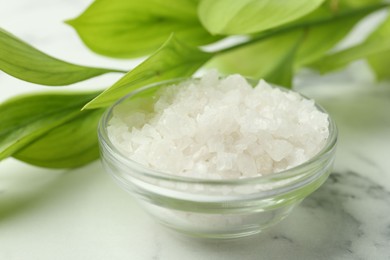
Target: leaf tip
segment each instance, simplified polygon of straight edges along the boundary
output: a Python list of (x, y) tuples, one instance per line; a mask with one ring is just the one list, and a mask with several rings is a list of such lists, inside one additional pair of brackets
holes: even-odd
[(74, 19), (68, 19), (63, 21), (64, 23), (70, 26), (74, 27), (75, 26), (77, 22), (77, 18), (72, 18)]
[(96, 109), (106, 107), (110, 105), (112, 103), (108, 102), (102, 101), (100, 99), (101, 94), (91, 100), (82, 107), (80, 111)]
[(92, 102), (91, 104), (92, 101), (89, 102), (83, 106), (80, 110), (81, 111), (90, 110), (88, 109), (93, 109), (94, 107), (92, 104), (91, 106)]

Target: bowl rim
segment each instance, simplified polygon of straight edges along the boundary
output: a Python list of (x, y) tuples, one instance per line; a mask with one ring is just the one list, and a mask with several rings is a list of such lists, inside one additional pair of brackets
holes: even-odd
[[(329, 127), (329, 135), (323, 148), (314, 156), (303, 163), (291, 168), (278, 172), (260, 176), (240, 178), (217, 179), (197, 178), (195, 177), (181, 176), (154, 169), (144, 165), (127, 157), (112, 143), (108, 135), (107, 127), (111, 115), (115, 107), (119, 105), (126, 100), (133, 97), (139, 93), (155, 87), (166, 85), (170, 86), (188, 80), (200, 80), (200, 78), (178, 78), (156, 82), (137, 89), (119, 99), (106, 109), (99, 122), (98, 129), (98, 139), (99, 143), (102, 147), (100, 149), (105, 150), (115, 159), (117, 163), (123, 164), (132, 169), (136, 169), (146, 176), (161, 180), (165, 180), (178, 182), (189, 183), (218, 184), (224, 185), (241, 184), (250, 184), (267, 183), (271, 181), (288, 179), (299, 175), (317, 161), (328, 156), (336, 147), (338, 136), (338, 130), (335, 122), (328, 112), (314, 100), (296, 91), (272, 84), (270, 84), (272, 87), (281, 89), (283, 91), (292, 92), (296, 92), (305, 99), (309, 100), (313, 100), (315, 105), (318, 110), (328, 115)], [(247, 82), (261, 81), (246, 78)]]

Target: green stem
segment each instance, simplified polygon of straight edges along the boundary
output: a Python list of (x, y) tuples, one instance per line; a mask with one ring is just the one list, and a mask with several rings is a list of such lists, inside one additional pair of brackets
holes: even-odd
[(305, 22), (296, 24), (292, 24), (284, 27), (269, 31), (264, 33), (259, 36), (252, 38), (246, 42), (231, 46), (227, 48), (214, 52), (214, 55), (218, 55), (235, 50), (236, 49), (253, 44), (266, 39), (285, 33), (300, 29), (305, 29), (312, 26), (316, 26), (343, 19), (353, 16), (372, 12), (390, 6), (390, 3), (382, 3), (380, 4), (372, 5), (347, 11), (341, 12), (334, 16), (326, 17), (315, 20)]

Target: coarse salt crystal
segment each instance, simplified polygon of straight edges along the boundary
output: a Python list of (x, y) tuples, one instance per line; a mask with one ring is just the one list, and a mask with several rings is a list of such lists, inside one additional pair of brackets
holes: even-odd
[[(314, 101), (305, 99), (297, 93), (290, 91), (282, 91), (278, 88), (274, 88), (261, 79), (254, 89), (241, 75), (231, 75), (221, 80), (217, 72), (213, 71), (208, 73), (199, 80), (186, 81), (163, 89), (158, 92), (156, 102), (144, 109), (124, 104), (116, 108), (107, 128), (111, 142), (129, 158), (154, 169), (181, 176), (196, 178), (223, 179), (255, 177), (285, 170), (301, 164), (316, 155), (324, 145), (329, 135), (329, 125), (328, 116), (316, 108)], [(203, 186), (196, 189), (202, 190)]]

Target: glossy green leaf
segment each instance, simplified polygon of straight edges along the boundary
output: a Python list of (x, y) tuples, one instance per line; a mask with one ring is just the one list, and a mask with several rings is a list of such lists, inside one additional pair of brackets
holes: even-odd
[(277, 63), (275, 68), (266, 75), (264, 77), (267, 81), (281, 86), (290, 88), (292, 87), (294, 64), (295, 58), (301, 42), (303, 39), (303, 33), (300, 33), (294, 40), (286, 51), (283, 56), (281, 56)]
[[(308, 15), (275, 30), (262, 33), (253, 36), (253, 39), (249, 40), (250, 44), (244, 44), (240, 47), (233, 48), (231, 51), (226, 51), (214, 58), (209, 65), (216, 66), (226, 73), (240, 73), (249, 77), (264, 78), (271, 82), (281, 85), (288, 86), (293, 73), (290, 62), (294, 62), (293, 68), (297, 69), (307, 64), (316, 60), (320, 60), (325, 55), (327, 51), (344, 38), (358, 21), (368, 14), (385, 6), (381, 4), (367, 6), (353, 10), (348, 7), (339, 7), (336, 11), (330, 3), (326, 3)], [(304, 32), (304, 36), (296, 47), (294, 44), (300, 32)]]
[(175, 33), (177, 37), (187, 42), (191, 45), (203, 45), (216, 41), (219, 37), (211, 36), (203, 27), (198, 19), (196, 11), (198, 1), (194, 0), (174, 0), (170, 1), (160, 0), (144, 0), (140, 1), (118, 0), (96, 0), (80, 16), (67, 22), (75, 28), (80, 37), (89, 48), (94, 51), (101, 54), (114, 57), (129, 58), (143, 56), (151, 53), (164, 43), (171, 33)]
[(67, 85), (94, 77), (109, 72), (121, 72), (116, 70), (89, 67), (72, 64), (52, 57), (38, 50), (9, 33), (0, 28), (0, 69), (6, 73), (17, 78), (30, 82), (44, 85), (57, 86)]
[[(304, 29), (306, 35), (301, 45), (297, 54), (295, 67), (300, 67), (313, 62), (323, 56), (346, 36), (356, 24), (360, 20), (373, 11), (370, 8), (365, 11), (353, 13), (344, 17), (338, 12), (349, 10), (338, 10), (337, 15), (333, 13), (332, 6), (327, 5), (322, 6), (305, 19), (302, 20), (301, 23), (313, 23)], [(316, 24), (316, 20), (326, 19), (327, 17), (335, 19), (329, 20), (329, 22)]]
[(183, 43), (179, 41), (172, 35), (171, 35), (161, 48), (138, 66), (128, 73), (113, 85), (85, 106), (87, 109), (107, 106), (128, 93), (151, 83), (176, 78), (187, 77), (191, 75), (208, 60), (212, 57), (212, 53), (207, 53)]
[(375, 4), (380, 3), (385, 1), (381, 0), (341, 0), (332, 0), (333, 3), (334, 1), (336, 5), (337, 2), (341, 2), (338, 4), (354, 8), (359, 7)]
[(323, 73), (338, 69), (346, 65), (351, 62), (359, 59), (363, 59), (381, 53), (385, 53), (390, 50), (390, 18), (387, 18), (383, 24), (376, 30), (362, 43), (347, 49), (336, 52), (328, 55), (319, 61), (311, 65), (314, 68), (318, 70)]
[(245, 76), (253, 78), (263, 78), (272, 83), (288, 86), (291, 84), (291, 80), (287, 79), (291, 77), (291, 62), (296, 50), (296, 45), (302, 34), (301, 30), (295, 32), (287, 33), (267, 39), (258, 43), (246, 46), (220, 55), (213, 59), (210, 65), (213, 66), (217, 66), (223, 73), (239, 73)]
[[(378, 80), (390, 79), (390, 58), (389, 60), (390, 54), (390, 46), (389, 45), (384, 51), (375, 53), (368, 56), (367, 59), (368, 64), (370, 65)], [(390, 18), (387, 18), (387, 19), (377, 31), (372, 34), (368, 40), (372, 40), (378, 38), (379, 40), (385, 38), (389, 39), (390, 37)]]
[(380, 80), (390, 79), (390, 58), (389, 60), (390, 54), (390, 50), (387, 51), (375, 54), (368, 56), (367, 60), (372, 70), (376, 76), (377, 79)]
[(313, 11), (322, 4), (325, 0), (296, 0), (292, 1), (276, 0), (201, 0), (198, 10), (199, 17), (203, 25), (213, 34), (236, 34), (255, 33), (279, 26), (299, 18)]
[(79, 116), (82, 106), (96, 96), (97, 93), (84, 93), (64, 94), (55, 93), (51, 94), (40, 94), (21, 96), (11, 99), (0, 105), (0, 160), (11, 156), (53, 129)]
[(303, 42), (298, 52), (296, 60), (296, 67), (301, 67), (314, 61), (322, 57), (333, 47), (345, 37), (348, 33), (360, 19), (358, 18), (349, 18), (347, 19), (339, 20), (322, 25), (309, 28), (307, 31), (307, 38)]
[[(252, 37), (259, 39), (257, 43), (252, 43), (222, 54), (215, 57), (209, 65), (219, 67), (224, 73), (240, 73), (248, 77), (265, 78), (274, 83), (288, 86), (289, 79), (293, 71), (287, 69), (290, 65), (287, 61), (294, 61), (294, 68), (297, 69), (307, 64), (324, 56), (328, 50), (345, 37), (348, 32), (352, 29), (356, 22), (374, 10), (375, 8), (369, 8), (350, 13), (347, 9), (337, 10), (342, 12), (335, 16), (332, 6), (331, 7), (328, 2), (310, 14), (279, 29), (280, 31), (261, 33)], [(299, 41), (299, 45), (295, 49), (294, 44), (297, 40), (298, 35), (303, 32), (305, 36)], [(290, 58), (294, 52), (294, 59)], [(289, 28), (285, 31), (283, 28)]]
[(286, 26), (295, 27), (298, 29), (304, 29), (306, 35), (297, 53), (295, 61), (295, 67), (298, 68), (303, 66), (323, 57), (327, 52), (343, 39), (360, 20), (372, 12), (384, 7), (382, 4), (366, 5), (352, 8), (343, 1), (338, 1), (328, 0), (321, 6), (314, 11)]
[(101, 116), (104, 111), (103, 109), (80, 112), (77, 117), (59, 126), (54, 128), (12, 156), (27, 163), (43, 167), (52, 168), (72, 168), (81, 166), (95, 160), (99, 157), (99, 152), (97, 134), (97, 126)]

